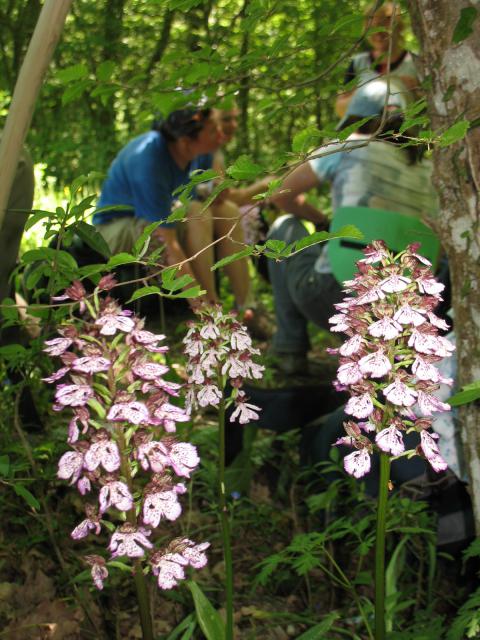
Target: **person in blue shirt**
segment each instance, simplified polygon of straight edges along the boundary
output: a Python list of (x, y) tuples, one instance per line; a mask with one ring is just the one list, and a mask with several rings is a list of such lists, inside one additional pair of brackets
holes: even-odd
[[(101, 192), (93, 222), (106, 241), (113, 253), (130, 252), (134, 243), (147, 225), (154, 221), (162, 221), (152, 235), (152, 242), (165, 245), (165, 261), (167, 265), (181, 265), (181, 271), (194, 277), (202, 289), (206, 291), (206, 299), (213, 302), (218, 299), (211, 267), (214, 261), (212, 244), (215, 237), (214, 225), (210, 211), (206, 210), (185, 224), (166, 222), (175, 204), (175, 190), (188, 182), (193, 171), (207, 168), (209, 155), (218, 149), (222, 141), (222, 134), (217, 121), (210, 109), (186, 109), (173, 111), (167, 118), (155, 124), (152, 130), (133, 139), (120, 151), (110, 167)], [(238, 251), (238, 247), (224, 241), (226, 254)], [(248, 277), (248, 275), (234, 272), (233, 277)], [(233, 291), (239, 288), (232, 281)]]

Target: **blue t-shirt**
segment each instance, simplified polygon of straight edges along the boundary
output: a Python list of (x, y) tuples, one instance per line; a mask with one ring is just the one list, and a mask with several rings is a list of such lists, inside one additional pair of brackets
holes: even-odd
[[(191, 172), (197, 169), (204, 169), (204, 156), (197, 157), (184, 169), (180, 168), (171, 156), (165, 139), (161, 133), (152, 130), (133, 139), (119, 152), (110, 167), (98, 203), (98, 208), (110, 206), (126, 207), (124, 209), (95, 213), (93, 219), (94, 224), (106, 223), (117, 217), (129, 215), (141, 218), (150, 222), (166, 219), (170, 215), (174, 199), (173, 192), (179, 187), (188, 183)], [(165, 223), (161, 226), (172, 227), (176, 223)]]

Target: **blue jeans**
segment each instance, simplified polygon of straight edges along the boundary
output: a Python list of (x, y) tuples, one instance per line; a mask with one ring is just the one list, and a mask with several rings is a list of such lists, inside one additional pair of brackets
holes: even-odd
[[(333, 275), (319, 273), (314, 270), (315, 263), (321, 252), (325, 249), (325, 245), (318, 244), (306, 248), (296, 255), (279, 262), (268, 260), (268, 268), (274, 296), (275, 312), (277, 324), (277, 331), (273, 339), (273, 347), (275, 351), (284, 353), (305, 354), (310, 348), (307, 326), (308, 320), (325, 329), (329, 328), (328, 319), (335, 313), (334, 304), (344, 299), (341, 288)], [(295, 216), (285, 215), (276, 220), (269, 231), (268, 238), (282, 240), (288, 244), (308, 235), (304, 226)]]

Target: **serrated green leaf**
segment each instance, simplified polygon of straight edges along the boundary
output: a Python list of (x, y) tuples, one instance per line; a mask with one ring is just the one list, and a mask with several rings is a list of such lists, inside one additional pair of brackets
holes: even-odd
[(174, 281), (179, 268), (174, 266), (164, 269), (161, 274), (162, 285), (165, 289), (169, 289), (170, 286)]
[(450, 145), (462, 139), (466, 134), (468, 130), (470, 125), (469, 121), (465, 120), (462, 120), (457, 122), (448, 129), (440, 136), (439, 143), (442, 148)]
[(226, 169), (226, 173), (235, 180), (253, 180), (263, 171), (262, 167), (255, 163), (246, 155), (241, 155), (235, 160), (234, 164)]
[(179, 291), (177, 290), (181, 289), (194, 281), (193, 277), (188, 274), (184, 274), (179, 278), (173, 281), (169, 281), (168, 286), (166, 284), (162, 285), (170, 292)]
[(110, 248), (103, 237), (94, 226), (83, 221), (79, 221), (76, 226), (76, 231), (79, 237), (91, 248), (108, 259), (111, 255)]
[(117, 66), (112, 60), (105, 60), (99, 64), (96, 70), (96, 75), (98, 80), (102, 82), (109, 82)]
[(128, 301), (128, 302), (132, 302), (146, 296), (154, 294), (160, 294), (160, 288), (157, 286), (150, 285), (152, 286), (145, 286), (140, 288), (135, 291)]
[(271, 250), (276, 252), (280, 252), (284, 250), (287, 245), (286, 241), (273, 239), (268, 239), (265, 244), (266, 247)]
[(85, 78), (88, 74), (88, 69), (85, 64), (84, 63), (73, 65), (58, 71), (56, 75), (59, 80), (64, 84)]
[(13, 487), (16, 494), (24, 499), (31, 508), (38, 510), (40, 510), (40, 504), (33, 494), (22, 484), (14, 484)]
[(4, 476), (8, 476), (10, 468), (10, 461), (8, 455), (1, 455), (0, 458), (0, 475), (6, 477)]
[(219, 614), (214, 608), (201, 589), (198, 584), (192, 581), (188, 581), (188, 585), (194, 601), (197, 618), (200, 627), (208, 640), (224, 640), (225, 636), (225, 626)]
[(456, 45), (468, 37), (473, 33), (473, 25), (479, 13), (475, 7), (466, 7), (461, 9), (459, 18), (454, 30), (452, 38), (452, 42)]
[(249, 256), (254, 253), (254, 247), (248, 246), (240, 251), (226, 257), (218, 261), (211, 267), (211, 271), (213, 271), (223, 267), (235, 261)]
[(298, 154), (305, 154), (313, 148), (318, 146), (322, 137), (321, 132), (315, 127), (308, 127), (294, 135), (292, 143), (292, 152)]
[(79, 97), (84, 93), (86, 89), (92, 85), (92, 81), (85, 79), (78, 82), (67, 87), (63, 93), (61, 101), (63, 106), (73, 101)]

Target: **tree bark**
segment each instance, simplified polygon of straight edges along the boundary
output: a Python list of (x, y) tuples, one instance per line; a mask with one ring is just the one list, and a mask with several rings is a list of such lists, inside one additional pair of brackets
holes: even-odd
[[(239, 124), (239, 128), (236, 136), (237, 140), (236, 146), (238, 154), (248, 154), (250, 150), (249, 127), (249, 106), (250, 80), (243, 69), (243, 76), (241, 80), (237, 98), (237, 103), (240, 111)], [(243, 33), (240, 50), (240, 59), (244, 61), (250, 49), (250, 31), (247, 29), (243, 29)], [(247, 15), (250, 0), (245, 0), (241, 12), (242, 21)]]
[[(465, 119), (470, 122), (470, 128), (462, 140), (443, 148), (438, 144), (434, 149), (434, 183), (440, 198), (440, 213), (431, 223), (438, 234), (448, 257), (452, 286), (452, 298), (458, 354), (458, 387), (480, 380), (480, 127), (480, 6), (478, 0), (408, 0), (412, 23), (422, 49), (419, 61), (419, 72), (427, 91), (428, 110), (433, 131), (444, 131), (456, 122)], [(460, 409), (461, 433), (470, 481), (477, 533), (480, 534), (480, 450), (479, 403), (470, 403)], [(468, 14), (475, 16), (470, 35), (464, 30), (464, 38), (459, 41), (458, 22)]]
[(5, 211), (21, 151), (31, 120), (36, 100), (54, 50), (62, 32), (65, 20), (73, 0), (46, 0), (42, 9), (18, 77), (0, 145), (0, 230), (3, 223)]

